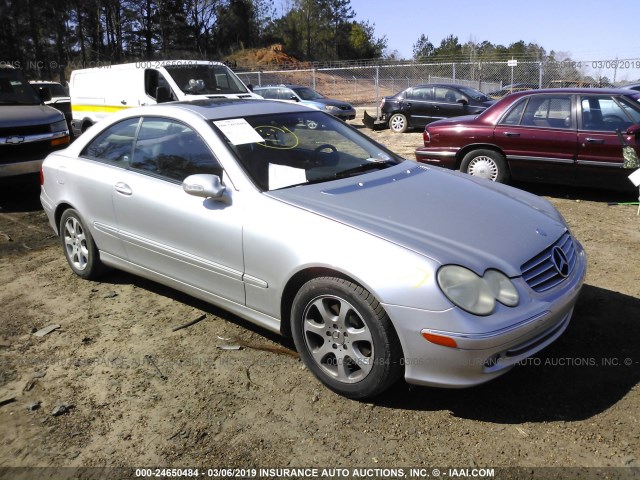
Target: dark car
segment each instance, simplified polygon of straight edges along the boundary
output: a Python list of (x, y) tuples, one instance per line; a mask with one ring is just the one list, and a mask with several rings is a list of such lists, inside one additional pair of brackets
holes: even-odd
[(61, 83), (50, 81), (30, 81), (30, 84), (39, 92), (46, 91), (45, 95), (50, 97), (50, 100), (44, 102), (45, 104), (54, 108), (62, 112), (64, 115), (71, 132), (71, 121), (72, 119), (71, 104), (68, 90)]
[(466, 173), (499, 182), (506, 182), (510, 179), (625, 189), (633, 187), (626, 177), (632, 172), (623, 168), (622, 141), (640, 153), (640, 92), (620, 89), (569, 89), (563, 88), (518, 92), (505, 97), (480, 115), (440, 121), (426, 126), (424, 133), (424, 146), (415, 151), (417, 161), (459, 170)]
[(395, 132), (402, 133), (411, 128), (421, 128), (434, 121), (445, 118), (480, 113), (495, 102), (482, 92), (466, 86), (449, 84), (426, 84), (412, 87), (400, 92), (393, 96), (383, 97), (380, 107), (381, 115), (377, 122), (388, 124), (389, 128)]
[(491, 98), (495, 99), (499, 99), (511, 93), (523, 91), (528, 90), (537, 89), (539, 85), (527, 83), (515, 83), (513, 84), (505, 85), (504, 87), (498, 90), (490, 92), (487, 95)]
[(271, 85), (256, 87), (252, 91), (266, 99), (281, 100), (291, 102), (297, 102), (329, 113), (342, 120), (351, 120), (355, 119), (356, 113), (355, 108), (347, 102), (326, 97), (315, 90), (308, 87), (297, 85)]

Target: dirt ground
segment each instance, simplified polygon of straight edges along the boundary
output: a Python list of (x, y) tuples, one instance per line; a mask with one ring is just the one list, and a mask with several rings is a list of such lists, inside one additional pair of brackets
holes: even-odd
[[(557, 206), (588, 253), (589, 272), (570, 327), (556, 343), (496, 381), (472, 389), (452, 390), (412, 387), (402, 382), (370, 403), (347, 400), (324, 388), (299, 361), (291, 343), (211, 306), (154, 283), (115, 271), (97, 283), (74, 277), (40, 207), (37, 177), (25, 184), (0, 186), (0, 445), (0, 478), (15, 478), (16, 471), (4, 467), (69, 466), (179, 467), (205, 469), (279, 467), (424, 467), (625, 467), (605, 470), (609, 478), (640, 478), (640, 221), (635, 206), (607, 204), (611, 201), (635, 201), (612, 192), (527, 185), (518, 186), (547, 197)], [(409, 159), (421, 141), (420, 133), (394, 134), (388, 131), (368, 133)], [(61, 326), (41, 338), (32, 334), (49, 325)], [(520, 478), (532, 478), (536, 469), (525, 468)], [(204, 315), (204, 319), (186, 328), (172, 330)], [(574, 474), (559, 468), (560, 478)]]

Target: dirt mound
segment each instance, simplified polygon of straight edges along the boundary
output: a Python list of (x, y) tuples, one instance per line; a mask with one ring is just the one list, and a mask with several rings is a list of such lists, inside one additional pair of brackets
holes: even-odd
[(226, 57), (224, 61), (240, 65), (256, 65), (260, 66), (271, 65), (292, 65), (296, 66), (302, 63), (295, 56), (286, 53), (282, 44), (274, 44), (267, 47), (255, 49), (241, 49)]

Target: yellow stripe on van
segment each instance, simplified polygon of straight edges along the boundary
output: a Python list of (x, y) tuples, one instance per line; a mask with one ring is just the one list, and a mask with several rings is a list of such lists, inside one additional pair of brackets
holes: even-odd
[(72, 105), (72, 112), (97, 112), (114, 113), (127, 108), (132, 108), (127, 106), (119, 106), (97, 105)]

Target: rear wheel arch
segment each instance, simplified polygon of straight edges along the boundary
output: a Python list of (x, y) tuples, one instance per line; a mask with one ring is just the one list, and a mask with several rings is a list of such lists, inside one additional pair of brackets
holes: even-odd
[(73, 206), (67, 203), (62, 203), (56, 207), (54, 214), (55, 223), (56, 227), (56, 231), (58, 235), (60, 234), (59, 227), (62, 216), (66, 210), (75, 208)]
[[(492, 144), (474, 144), (472, 145), (468, 145), (459, 150), (456, 154), (456, 160), (455, 169), (459, 170), (462, 162), (465, 156), (470, 152), (474, 150), (492, 150), (506, 158), (506, 156), (503, 150), (497, 146)], [(507, 167), (508, 169), (508, 162)]]

